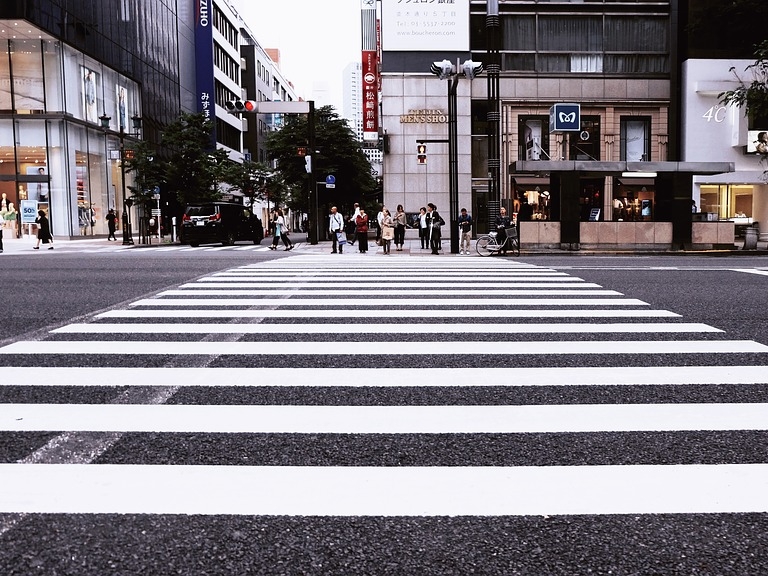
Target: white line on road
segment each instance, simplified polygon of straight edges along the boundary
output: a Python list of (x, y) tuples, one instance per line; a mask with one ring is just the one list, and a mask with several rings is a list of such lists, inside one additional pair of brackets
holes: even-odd
[[(386, 284), (382, 284), (378, 289), (338, 288), (317, 289), (292, 286), (289, 293), (298, 296), (400, 296), (473, 296), (477, 298), (500, 296), (621, 296), (621, 293), (613, 290), (581, 289), (573, 286), (568, 289), (500, 289), (493, 287), (487, 287), (481, 290), (456, 288), (452, 289), (436, 289), (426, 286), (422, 289), (389, 289)], [(158, 296), (213, 295), (235, 295), (272, 296), (279, 292), (277, 288), (238, 290), (233, 289), (215, 290), (195, 289), (189, 290), (170, 290), (159, 292)]]
[[(506, 307), (575, 306), (649, 306), (646, 302), (629, 298), (516, 298), (518, 299), (485, 297), (475, 292), (475, 298), (374, 298), (287, 298), (251, 298), (155, 298), (138, 300), (129, 304), (131, 306), (160, 306), (164, 307), (177, 306), (259, 306), (272, 307), (277, 306), (298, 307), (302, 306), (343, 307), (369, 307), (374, 303), (380, 306), (377, 313), (381, 314), (381, 308), (405, 306), (413, 307), (450, 306), (463, 306), (472, 307), (483, 306)], [(291, 296), (298, 296), (292, 292)], [(465, 312), (471, 314), (472, 310)]]
[(752, 274), (768, 276), (768, 270), (752, 269), (734, 269), (733, 271), (737, 272), (748, 273)]
[(51, 431), (88, 432), (233, 433), (288, 434), (477, 434), (580, 433), (615, 432), (768, 430), (768, 404), (717, 404), (641, 404), (482, 406), (347, 406), (235, 405), (47, 404), (0, 404), (0, 431), (11, 432)]
[(270, 467), (185, 465), (170, 466), (154, 465), (1, 464), (3, 489), (0, 493), (0, 512), (10, 513), (267, 515), (332, 516), (504, 516), (511, 515), (768, 513), (768, 468), (767, 464), (509, 467)]
[[(400, 309), (392, 311), (392, 315), (404, 318), (432, 318), (470, 319), (477, 318), (502, 319), (507, 318), (518, 319), (529, 318), (533, 319), (556, 318), (588, 319), (601, 318), (680, 318), (679, 314), (664, 310), (635, 309), (631, 310), (601, 309), (591, 310), (527, 310), (498, 308), (482, 310), (460, 309)], [(182, 310), (116, 310), (97, 314), (94, 318), (122, 318), (126, 319), (147, 318), (236, 318), (240, 319), (251, 318), (324, 318), (333, 320), (381, 315), (381, 309), (362, 308), (354, 307), (354, 309), (334, 309), (314, 310), (308, 309), (292, 310), (288, 309), (268, 310), (225, 310), (196, 309)]]
[(712, 354), (767, 353), (768, 346), (750, 340), (674, 341), (564, 341), (491, 342), (461, 341), (441, 342), (327, 342), (293, 342), (288, 346), (282, 342), (222, 342), (214, 341), (192, 342), (154, 341), (20, 341), (0, 348), (0, 355), (26, 354), (47, 355), (55, 354), (108, 355), (268, 355), (272, 356), (317, 355), (332, 357), (343, 355), (390, 355), (421, 356), (447, 355), (454, 356), (481, 355), (540, 356), (563, 355), (598, 355), (689, 354)]
[[(24, 367), (4, 366), (0, 386), (75, 386), (90, 387), (105, 386), (238, 387), (395, 387), (412, 385), (413, 368), (388, 368), (384, 370), (371, 370), (360, 380), (358, 368), (192, 368), (176, 367), (172, 369), (149, 367)], [(673, 385), (745, 385), (768, 384), (768, 371), (764, 365), (749, 366), (590, 367), (492, 368), (433, 368), (419, 372), (418, 387), (497, 387)]]
[[(425, 322), (431, 317), (426, 316), (423, 322), (415, 324), (391, 324), (387, 323), (367, 324), (335, 324), (331, 330), (335, 334), (360, 334), (373, 333), (396, 334), (454, 334), (458, 333), (481, 334), (485, 333), (506, 334), (631, 333), (686, 333), (697, 332), (710, 333), (724, 331), (702, 323), (631, 323), (579, 324), (575, 323), (511, 324), (467, 323), (453, 324)], [(67, 325), (50, 331), (54, 333), (132, 334), (170, 333), (183, 334), (328, 334), (329, 328), (328, 324), (254, 324), (232, 323), (227, 324), (197, 323), (146, 324), (128, 323), (83, 323)]]
[[(599, 284), (555, 281), (543, 282), (516, 282), (505, 281), (492, 283), (484, 282), (466, 282), (462, 281), (444, 282), (429, 280), (420, 280), (404, 282), (382, 281), (363, 281), (358, 279), (343, 282), (346, 288), (352, 288), (356, 291), (360, 288), (374, 288), (390, 290), (394, 288), (421, 288), (418, 292), (429, 292), (437, 288), (453, 288), (452, 292), (456, 292), (459, 288), (465, 290), (470, 288), (495, 291), (501, 289), (524, 288), (565, 288), (577, 290), (583, 290), (601, 288)], [(255, 288), (264, 287), (265, 282), (253, 280), (249, 281), (234, 281), (230, 279), (220, 282), (214, 282), (209, 278), (192, 283), (183, 284), (178, 288), (199, 290), (204, 289)], [(270, 291), (280, 288), (290, 288), (294, 290), (300, 290), (320, 288), (334, 288), (328, 292), (336, 293), (341, 281), (314, 281), (308, 282), (304, 279), (289, 280), (285, 279), (278, 281), (270, 281), (266, 282)]]

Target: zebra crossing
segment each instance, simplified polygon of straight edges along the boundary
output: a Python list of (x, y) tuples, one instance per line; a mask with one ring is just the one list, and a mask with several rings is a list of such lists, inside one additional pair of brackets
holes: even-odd
[[(28, 514), (110, 514), (313, 517), (488, 517), (735, 514), (768, 512), (768, 463), (734, 456), (724, 447), (703, 458), (666, 453), (660, 434), (689, 443), (691, 433), (710, 435), (768, 431), (768, 400), (749, 398), (749, 390), (768, 386), (767, 345), (749, 340), (735, 340), (713, 325), (689, 321), (671, 310), (656, 310), (644, 301), (546, 267), (489, 259), (463, 259), (460, 273), (448, 259), (382, 262), (361, 257), (342, 260), (323, 255), (299, 255), (222, 271), (50, 331), (44, 339), (13, 342), (0, 348), (4, 371), (0, 386), (30, 391), (37, 401), (0, 403), (0, 434), (55, 434), (21, 459), (0, 463), (0, 536), (13, 531)], [(230, 436), (247, 458), (240, 460), (222, 450), (206, 462), (133, 453), (146, 434), (170, 451), (181, 435), (213, 436), (220, 443)], [(548, 456), (565, 434), (577, 445), (585, 438), (600, 438), (595, 454)], [(492, 437), (510, 451), (490, 458), (451, 453)], [(428, 463), (397, 465), (387, 452), (413, 441)], [(307, 449), (266, 457), (258, 449), (285, 436)], [(730, 386), (746, 393), (712, 401), (708, 391)], [(623, 443), (631, 436), (633, 445), (653, 454), (634, 459)], [(50, 402), (57, 390), (74, 390), (72, 403)], [(107, 389), (103, 401), (89, 401), (90, 389)], [(326, 454), (312, 454), (311, 442), (327, 442)], [(518, 447), (534, 441), (536, 455)], [(366, 445), (372, 455), (363, 455), (352, 446)]]

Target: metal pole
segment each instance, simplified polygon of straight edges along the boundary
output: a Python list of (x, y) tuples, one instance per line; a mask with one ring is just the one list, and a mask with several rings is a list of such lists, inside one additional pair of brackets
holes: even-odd
[(500, 206), (501, 197), (500, 180), (500, 145), (499, 141), (500, 125), (499, 95), (500, 57), (499, 53), (500, 43), (499, 33), (500, 29), (500, 21), (498, 0), (488, 0), (487, 5), (486, 25), (487, 47), (487, 102), (488, 106), (487, 115), (489, 194), (490, 202), (497, 202), (496, 206)]
[(459, 64), (457, 59), (457, 73), (448, 79), (448, 128), (449, 136), (448, 140), (449, 154), (449, 193), (451, 253), (458, 254), (460, 240), (459, 236), (458, 223), (459, 208), (458, 203), (458, 146), (457, 123), (457, 93)]
[(125, 177), (126, 179), (125, 164), (124, 132), (121, 130), (119, 134), (120, 144), (121, 187), (123, 204), (123, 213), (122, 217), (123, 229), (122, 233), (123, 237), (123, 245), (133, 245), (134, 243), (132, 238), (131, 227), (129, 212), (130, 205), (127, 201), (126, 194), (126, 190)]
[(314, 245), (318, 244), (320, 222), (319, 219), (318, 197), (315, 176), (315, 161), (316, 157), (315, 150), (315, 111), (314, 100), (309, 100), (308, 125), (308, 152), (311, 156), (310, 171), (308, 174), (309, 192), (309, 238), (310, 244)]

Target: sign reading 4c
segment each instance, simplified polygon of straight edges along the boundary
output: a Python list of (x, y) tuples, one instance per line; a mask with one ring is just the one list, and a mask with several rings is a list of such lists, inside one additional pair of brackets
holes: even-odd
[(713, 121), (717, 123), (722, 123), (726, 117), (727, 107), (719, 105), (714, 105), (707, 110), (702, 116), (704, 118), (709, 122)]

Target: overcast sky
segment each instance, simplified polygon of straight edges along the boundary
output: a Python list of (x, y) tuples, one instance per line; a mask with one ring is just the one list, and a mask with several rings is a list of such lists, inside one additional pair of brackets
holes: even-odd
[[(276, 48), (280, 50), (282, 74), (296, 86), (297, 94), (306, 99), (325, 100), (343, 114), (342, 72), (349, 63), (361, 60), (361, 19), (360, 0), (232, 0), (235, 7), (264, 48)], [(326, 85), (328, 97), (314, 96), (313, 91), (317, 83)]]

